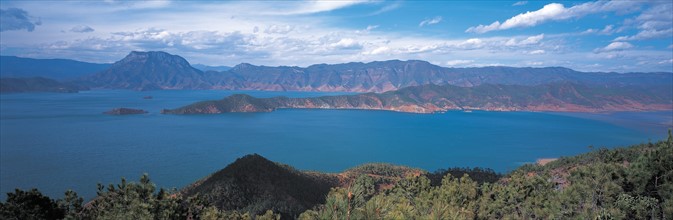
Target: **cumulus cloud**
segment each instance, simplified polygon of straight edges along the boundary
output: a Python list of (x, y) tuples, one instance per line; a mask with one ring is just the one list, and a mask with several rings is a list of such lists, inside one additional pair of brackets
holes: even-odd
[(424, 26), (436, 24), (441, 22), (442, 21), (442, 17), (440, 16), (435, 16), (437, 17), (427, 19), (422, 21), (419, 23), (419, 27), (423, 27)]
[(556, 3), (547, 4), (542, 8), (536, 11), (530, 11), (519, 14), (504, 21), (505, 22), (496, 21), (488, 25), (481, 25), (470, 27), (465, 31), (469, 33), (484, 33), (499, 30), (504, 30), (516, 28), (532, 27), (546, 22), (553, 21), (564, 20), (581, 17), (589, 14), (605, 12), (613, 12), (626, 13), (634, 11), (641, 2), (621, 1), (598, 1), (596, 2), (590, 2), (581, 4), (567, 8), (562, 4)]
[(532, 55), (544, 54), (545, 52), (545, 50), (534, 50), (530, 52), (528, 53)]
[(24, 29), (31, 33), (37, 25), (41, 25), (41, 20), (35, 21), (30, 21), (34, 19), (27, 12), (22, 9), (18, 8), (9, 8), (5, 10), (0, 8), (0, 32), (7, 31), (16, 30), (20, 30)]
[(79, 25), (70, 29), (71, 32), (81, 33), (92, 32), (94, 31), (94, 29), (88, 26), (84, 25)]
[(525, 5), (529, 2), (527, 1), (519, 1), (515, 3), (511, 6), (520, 6)]
[(594, 51), (598, 53), (602, 52), (619, 51), (629, 49), (634, 47), (633, 45), (627, 42), (613, 42), (608, 45), (602, 48), (599, 48)]

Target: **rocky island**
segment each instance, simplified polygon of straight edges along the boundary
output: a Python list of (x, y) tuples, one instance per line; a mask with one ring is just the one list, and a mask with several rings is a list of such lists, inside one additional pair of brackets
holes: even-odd
[(105, 114), (112, 115), (124, 115), (139, 114), (143, 114), (148, 113), (147, 111), (140, 109), (122, 108), (116, 108), (109, 111), (103, 113)]
[(268, 112), (284, 108), (307, 109), (348, 109), (381, 110), (416, 113), (431, 113), (452, 110), (521, 111), (589, 112), (634, 111), (657, 111), (673, 109), (673, 95), (668, 87), (612, 86), (592, 87), (580, 84), (564, 82), (533, 86), (511, 85), (495, 85), (487, 84), (471, 87), (462, 87), (450, 85), (427, 85), (407, 87), (399, 90), (382, 93), (367, 93), (352, 95), (326, 96), (309, 98), (290, 98), (286, 97), (258, 98), (243, 94), (232, 95), (220, 100), (199, 102), (179, 108), (162, 110), (162, 114), (215, 114), (231, 112)]

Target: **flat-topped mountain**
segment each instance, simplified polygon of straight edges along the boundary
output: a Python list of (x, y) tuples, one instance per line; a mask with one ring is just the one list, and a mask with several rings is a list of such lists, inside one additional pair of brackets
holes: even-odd
[(182, 57), (162, 52), (150, 51), (152, 52), (140, 52), (134, 51), (121, 60), (111, 65), (108, 69), (83, 79), (84, 83), (89, 83), (94, 87), (120, 89), (150, 90), (163, 89), (206, 89), (211, 88), (203, 72), (194, 68)]
[(353, 95), (328, 96), (309, 98), (290, 98), (286, 97), (256, 98), (242, 94), (229, 96), (221, 100), (199, 102), (172, 110), (163, 110), (162, 113), (171, 114), (214, 114), (230, 112), (268, 112), (281, 108), (340, 109), (386, 110), (399, 112), (430, 113), (451, 110), (525, 111), (597, 112), (612, 111), (640, 111), (669, 110), (673, 109), (673, 94), (668, 92), (671, 88), (663, 86), (644, 87), (632, 86), (593, 87), (570, 83), (553, 83), (534, 86), (510, 85), (498, 85), (484, 84), (472, 87), (461, 87), (449, 85), (428, 85), (407, 87), (399, 90), (382, 93), (369, 93)]

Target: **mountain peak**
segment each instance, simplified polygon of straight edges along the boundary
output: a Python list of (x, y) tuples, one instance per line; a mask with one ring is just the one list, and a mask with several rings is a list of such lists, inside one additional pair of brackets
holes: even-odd
[(192, 89), (196, 88), (201, 89), (209, 88), (211, 84), (203, 79), (202, 72), (194, 68), (183, 58), (179, 56), (160, 51), (150, 51), (146, 52), (136, 51), (132, 51), (123, 59), (115, 63), (107, 69), (94, 75), (89, 77), (89, 81), (95, 86), (106, 88), (121, 88), (141, 90), (172, 89), (184, 89), (188, 88)]
[(151, 62), (177, 64), (183, 66), (190, 66), (189, 62), (181, 56), (169, 54), (169, 53), (161, 51), (132, 51), (123, 59), (119, 61), (119, 63), (138, 62), (144, 62), (142, 63)]

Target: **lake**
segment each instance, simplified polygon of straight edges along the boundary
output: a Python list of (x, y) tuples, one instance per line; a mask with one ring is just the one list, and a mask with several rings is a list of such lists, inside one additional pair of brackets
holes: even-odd
[[(196, 101), (218, 99), (234, 93), (246, 93), (256, 97), (286, 96), (301, 97), (339, 94), (343, 93), (231, 91), (156, 91), (94, 90), (74, 94), (40, 93), (0, 95), (0, 199), (5, 200), (6, 193), (16, 188), (28, 189), (36, 187), (49, 196), (60, 198), (65, 190), (73, 189), (87, 200), (95, 196), (96, 183), (118, 183), (121, 176), (136, 182), (142, 173), (148, 173), (158, 187), (180, 188), (222, 168), (243, 155), (257, 153), (271, 160), (288, 164), (302, 170), (337, 172), (363, 163), (374, 162), (385, 162), (416, 167), (432, 171), (439, 168), (458, 167), (488, 167), (500, 172), (507, 172), (523, 164), (533, 162), (538, 158), (568, 156), (590, 151), (589, 145), (611, 147), (664, 139), (673, 117), (670, 112), (599, 114), (571, 113), (497, 112), (476, 111), (471, 113), (456, 111), (439, 114), (418, 114), (378, 111), (346, 110), (298, 110), (286, 109), (268, 113), (234, 113), (215, 115), (163, 115), (158, 112), (164, 108), (176, 108)], [(110, 116), (101, 113), (117, 107), (141, 108), (151, 113), (143, 115)], [(142, 99), (151, 95), (154, 99)]]

